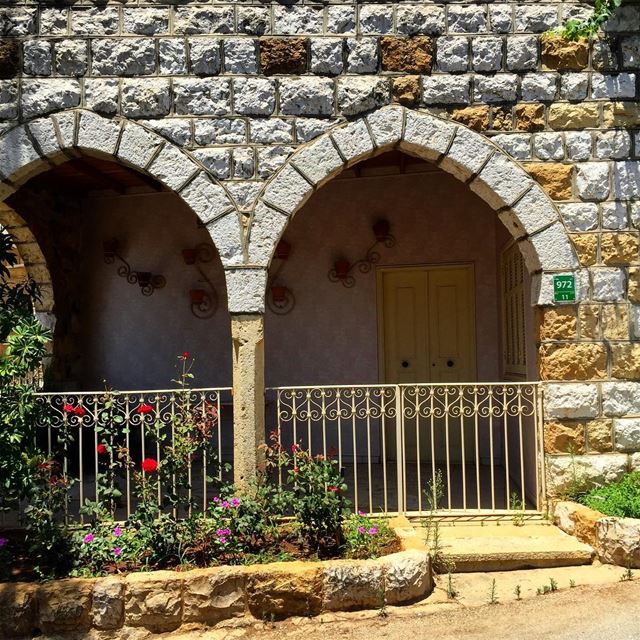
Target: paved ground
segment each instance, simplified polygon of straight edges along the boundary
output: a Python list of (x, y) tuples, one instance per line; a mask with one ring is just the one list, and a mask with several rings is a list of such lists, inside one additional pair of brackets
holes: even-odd
[[(446, 578), (441, 578), (439, 587), (427, 601), (408, 607), (390, 608), (384, 617), (375, 611), (334, 614), (312, 619), (296, 619), (274, 624), (254, 623), (248, 627), (222, 629), (184, 634), (169, 634), (170, 640), (229, 640), (239, 638), (246, 640), (420, 640), (548, 640), (640, 640), (640, 617), (637, 612), (640, 601), (640, 572), (636, 571), (633, 582), (620, 582), (622, 568), (607, 566), (592, 566), (481, 574), (463, 574), (454, 576), (454, 589), (459, 592), (456, 602), (446, 597)], [(552, 577), (560, 590), (547, 595), (535, 596), (537, 588), (549, 583)], [(493, 578), (496, 582), (497, 604), (488, 604)], [(520, 585), (522, 600), (516, 602), (515, 585)]]

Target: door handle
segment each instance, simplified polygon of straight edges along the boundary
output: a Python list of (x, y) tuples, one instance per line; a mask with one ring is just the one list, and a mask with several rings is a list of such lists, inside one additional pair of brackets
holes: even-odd
[(448, 360), (447, 363), (447, 367), (453, 367), (454, 365), (454, 361), (452, 360)]
[(401, 364), (403, 368), (408, 368), (409, 366), (409, 362), (405, 360), (401, 362)]

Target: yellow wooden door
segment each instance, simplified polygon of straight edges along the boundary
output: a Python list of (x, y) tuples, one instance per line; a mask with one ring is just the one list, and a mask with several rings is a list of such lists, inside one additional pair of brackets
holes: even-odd
[[(384, 369), (384, 383), (419, 384), (474, 381), (476, 376), (475, 340), (474, 277), (472, 265), (384, 270), (381, 275), (380, 287), (382, 319), (380, 332), (382, 365)], [(459, 431), (451, 430), (446, 439), (444, 419), (437, 418), (432, 422), (408, 406), (403, 440), (407, 462), (415, 461), (419, 458), (424, 464), (434, 456), (438, 461), (446, 459), (446, 442), (449, 442), (449, 459), (457, 462), (461, 457), (461, 439)], [(387, 451), (395, 451), (396, 432), (392, 427), (386, 431)], [(407, 398), (409, 405), (415, 398), (414, 392), (409, 390)], [(429, 435), (434, 428), (434, 443)], [(469, 443), (465, 443), (465, 450), (469, 449)], [(423, 403), (426, 396), (420, 396)]]

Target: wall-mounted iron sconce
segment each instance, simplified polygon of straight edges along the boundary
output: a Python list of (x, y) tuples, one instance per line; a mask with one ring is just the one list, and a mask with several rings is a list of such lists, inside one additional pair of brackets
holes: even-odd
[(192, 248), (187, 248), (182, 250), (183, 259), (186, 265), (194, 265), (198, 271), (200, 275), (199, 281), (207, 284), (207, 289), (201, 288), (194, 288), (189, 291), (190, 307), (192, 313), (196, 318), (205, 319), (212, 317), (218, 309), (218, 298), (217, 293), (213, 284), (200, 265), (204, 263), (209, 263), (215, 258), (215, 252), (213, 246), (206, 243), (202, 243)]
[(161, 275), (145, 271), (138, 271), (132, 270), (130, 265), (122, 256), (119, 252), (119, 244), (117, 239), (111, 239), (103, 242), (103, 250), (104, 262), (107, 264), (114, 264), (116, 260), (123, 263), (118, 266), (117, 271), (118, 276), (125, 278), (129, 284), (138, 284), (143, 295), (148, 296), (152, 295), (155, 290), (163, 288), (166, 284), (166, 279)]
[(394, 236), (390, 232), (390, 224), (387, 220), (381, 219), (373, 224), (372, 229), (375, 238), (375, 242), (370, 246), (366, 253), (364, 258), (352, 263), (345, 259), (341, 258), (335, 261), (333, 267), (328, 274), (329, 280), (333, 282), (340, 282), (344, 286), (348, 288), (355, 286), (355, 278), (352, 274), (356, 271), (365, 274), (370, 272), (373, 265), (380, 261), (381, 254), (375, 249), (380, 245), (390, 248), (394, 246), (396, 242)]
[(283, 266), (285, 261), (289, 258), (291, 251), (291, 245), (284, 240), (280, 240), (276, 248), (274, 255), (275, 266), (269, 278), (269, 283), (266, 301), (269, 308), (273, 313), (280, 315), (285, 315), (291, 312), (295, 305), (295, 298), (291, 290), (286, 286), (275, 284), (279, 273)]

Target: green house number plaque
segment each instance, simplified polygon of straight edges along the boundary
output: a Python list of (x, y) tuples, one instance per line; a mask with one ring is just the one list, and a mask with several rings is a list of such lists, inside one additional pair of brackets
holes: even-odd
[(575, 277), (574, 275), (556, 275), (553, 277), (554, 291), (554, 302), (572, 302), (576, 300)]

